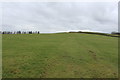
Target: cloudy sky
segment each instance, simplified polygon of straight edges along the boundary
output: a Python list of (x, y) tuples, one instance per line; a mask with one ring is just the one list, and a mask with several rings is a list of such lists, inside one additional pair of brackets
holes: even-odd
[(2, 30), (13, 31), (21, 30), (22, 31), (27, 31), (31, 30), (34, 31), (38, 31), (48, 33), (52, 32), (69, 31), (78, 31), (82, 30), (89, 31), (94, 31), (107, 32), (118, 31), (118, 3), (116, 2), (8, 2), (6, 3), (2, 3)]

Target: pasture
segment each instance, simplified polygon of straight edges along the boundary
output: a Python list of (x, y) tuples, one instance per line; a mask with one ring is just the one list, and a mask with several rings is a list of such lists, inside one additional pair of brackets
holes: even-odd
[(110, 37), (106, 36), (89, 34), (71, 33), (59, 33), (55, 34), (6, 34), (2, 35), (2, 50), (3, 74), (3, 78), (117, 78), (118, 76), (118, 38), (116, 37)]

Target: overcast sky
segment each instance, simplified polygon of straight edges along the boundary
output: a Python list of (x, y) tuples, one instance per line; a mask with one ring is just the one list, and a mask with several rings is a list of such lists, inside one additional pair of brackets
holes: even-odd
[(49, 32), (69, 31), (77, 30), (78, 31), (82, 30), (91, 31), (110, 32), (114, 31), (118, 31), (118, 3), (116, 2), (36, 2), (38, 3), (28, 2), (9, 2), (7, 3), (3, 3), (2, 6), (2, 30), (13, 31), (21, 30), (22, 31), (26, 31), (33, 30), (31, 31)]

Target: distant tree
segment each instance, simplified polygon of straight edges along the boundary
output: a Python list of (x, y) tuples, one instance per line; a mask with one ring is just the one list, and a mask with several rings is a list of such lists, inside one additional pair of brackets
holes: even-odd
[(9, 32), (7, 31), (5, 31), (5, 34), (9, 34)]
[(22, 34), (26, 34), (26, 32), (24, 31), (22, 31)]
[(32, 31), (29, 31), (29, 34), (32, 34)]
[(38, 30), (38, 35), (40, 33)]
[(32, 33), (33, 34), (35, 34), (34, 30)]
[(81, 33), (83, 31), (78, 31), (78, 33)]
[(24, 34), (28, 33), (24, 31)]
[(17, 31), (17, 34), (21, 34), (21, 31)]
[(116, 31), (110, 33), (112, 34), (116, 34), (120, 35), (120, 33), (118, 32), (114, 32)]
[(13, 33), (9, 31), (9, 34), (11, 34)]
[(3, 34), (5, 34), (4, 30), (2, 33)]
[(16, 34), (15, 30), (13, 34)]
[(115, 34), (117, 32), (114, 31), (112, 32), (111, 33), (111, 34)]

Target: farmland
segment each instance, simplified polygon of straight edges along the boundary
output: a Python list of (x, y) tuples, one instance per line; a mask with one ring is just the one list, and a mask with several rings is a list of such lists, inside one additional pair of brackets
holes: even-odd
[(100, 35), (87, 34), (73, 33), (59, 33), (55, 34), (4, 34), (2, 37), (2, 46), (3, 74), (3, 78), (117, 78), (118, 76), (118, 38), (116, 37), (111, 37)]

